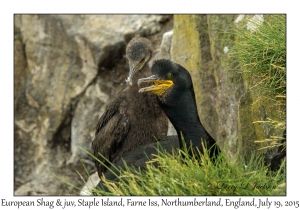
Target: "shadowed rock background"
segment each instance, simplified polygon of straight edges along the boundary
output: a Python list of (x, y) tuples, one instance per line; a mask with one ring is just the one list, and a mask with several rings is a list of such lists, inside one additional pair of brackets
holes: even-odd
[[(86, 180), (87, 175), (82, 165), (78, 159), (78, 155), (90, 174), (96, 172), (92, 158), (77, 147), (80, 146), (91, 152), (91, 143), (94, 137), (94, 130), (99, 118), (104, 111), (106, 104), (113, 100), (118, 92), (125, 87), (125, 79), (128, 73), (128, 66), (125, 59), (125, 46), (133, 36), (143, 36), (149, 38), (153, 43), (156, 50), (154, 57), (170, 59), (180, 64), (189, 70), (193, 80), (200, 119), (207, 130), (219, 143), (222, 149), (224, 143), (228, 145), (227, 154), (232, 158), (238, 149), (248, 144), (251, 150), (256, 150), (254, 140), (258, 139), (256, 129), (263, 129), (263, 126), (255, 128), (252, 122), (255, 117), (260, 117), (260, 113), (251, 109), (251, 100), (244, 100), (240, 105), (240, 98), (245, 95), (244, 80), (238, 76), (229, 75), (228, 71), (231, 67), (228, 63), (226, 53), (234, 37), (223, 32), (235, 27), (235, 20), (239, 15), (52, 15), (15, 15), (14, 30), (14, 189), (15, 195), (78, 195), (79, 191), (59, 180), (50, 171), (62, 179), (80, 188), (85, 184), (78, 173)], [(249, 132), (241, 132), (241, 129), (249, 129)], [(239, 115), (239, 105), (243, 111)], [(267, 133), (258, 132), (261, 136)]]

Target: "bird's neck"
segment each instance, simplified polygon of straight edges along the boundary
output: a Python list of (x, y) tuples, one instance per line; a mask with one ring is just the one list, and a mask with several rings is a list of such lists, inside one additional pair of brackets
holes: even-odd
[[(138, 92), (139, 88), (143, 88), (144, 87), (149, 86), (153, 83), (142, 83), (139, 87), (137, 83), (138, 79), (148, 77), (151, 75), (151, 71), (149, 65), (146, 63), (142, 69), (135, 73), (132, 80), (132, 85), (128, 87), (127, 97), (129, 101), (128, 102), (128, 108), (133, 112), (132, 117), (136, 117), (145, 115), (144, 114), (145, 110), (151, 112), (151, 116), (162, 115), (163, 111), (159, 106), (157, 102), (155, 94), (151, 93), (140, 93)], [(139, 109), (136, 109), (136, 105), (134, 104), (138, 104), (140, 105)]]
[(183, 137), (186, 143), (187, 147), (190, 147), (191, 142), (193, 146), (197, 146), (198, 148), (202, 148), (201, 143), (201, 139), (205, 139), (207, 143), (212, 144), (209, 142), (214, 141), (213, 139), (202, 125), (198, 113), (196, 103), (193, 91), (187, 91), (184, 93), (176, 94), (176, 90), (173, 91), (173, 93), (180, 97), (179, 99), (177, 96), (176, 101), (172, 101), (172, 103), (160, 104), (171, 122), (175, 128), (180, 139), (180, 145), (182, 149), (182, 142), (181, 140)]
[(149, 65), (148, 61), (143, 67), (143, 68), (136, 72), (133, 77), (132, 80), (132, 86), (134, 86), (138, 88), (138, 87), (137, 83), (138, 79), (148, 77), (152, 75), (151, 72), (151, 70), (149, 66)]

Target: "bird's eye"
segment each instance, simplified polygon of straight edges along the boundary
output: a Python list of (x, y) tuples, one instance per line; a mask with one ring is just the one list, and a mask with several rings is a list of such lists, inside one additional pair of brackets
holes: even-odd
[(129, 60), (126, 56), (126, 62), (129, 63)]
[(167, 76), (168, 79), (172, 79), (173, 76), (172, 73), (168, 73)]

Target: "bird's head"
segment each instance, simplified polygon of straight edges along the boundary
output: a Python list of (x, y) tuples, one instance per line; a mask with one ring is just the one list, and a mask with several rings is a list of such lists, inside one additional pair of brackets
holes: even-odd
[(142, 78), (138, 80), (138, 85), (144, 82), (152, 82), (154, 83), (150, 86), (139, 89), (139, 92), (152, 92), (160, 97), (164, 97), (165, 95), (173, 90), (177, 90), (181, 92), (191, 89), (192, 85), (192, 81), (189, 72), (184, 68), (180, 65), (169, 60), (162, 59), (155, 61), (151, 69), (152, 76), (146, 78)]
[(136, 37), (131, 40), (128, 44), (126, 48), (126, 58), (129, 65), (130, 71), (129, 69), (129, 74), (126, 80), (127, 84), (133, 85), (132, 84), (132, 79), (136, 72), (137, 72), (142, 69), (147, 62), (151, 59), (153, 51), (153, 47), (151, 42), (148, 39), (140, 37)]

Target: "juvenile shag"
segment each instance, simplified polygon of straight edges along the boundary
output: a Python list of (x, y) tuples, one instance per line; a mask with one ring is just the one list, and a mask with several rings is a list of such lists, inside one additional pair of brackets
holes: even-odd
[[(130, 68), (128, 77), (126, 81), (128, 85), (124, 90), (120, 92), (116, 99), (108, 105), (106, 110), (100, 118), (97, 125), (95, 133), (95, 138), (92, 143), (92, 147), (94, 154), (98, 159), (106, 164), (108, 163), (98, 154), (101, 154), (112, 163), (114, 163), (123, 156), (132, 150), (142, 145), (152, 142), (156, 142), (156, 138), (160, 138), (167, 134), (168, 124), (167, 118), (157, 103), (155, 95), (144, 93), (142, 94), (138, 93), (139, 88), (137, 84), (138, 78), (150, 76), (151, 74), (150, 68), (148, 63), (151, 57), (152, 57), (153, 49), (151, 42), (145, 38), (133, 38), (128, 44), (126, 48), (126, 57)], [(99, 177), (106, 171), (106, 168), (95, 159), (95, 163)]]
[[(139, 89), (139, 93), (151, 92), (157, 95), (158, 103), (173, 125), (179, 138), (180, 139), (184, 138), (187, 148), (193, 148), (198, 147), (199, 151), (203, 154), (203, 144), (206, 148), (211, 149), (210, 157), (215, 157), (221, 152), (215, 141), (206, 130), (203, 126), (198, 115), (194, 91), (191, 77), (188, 71), (182, 66), (171, 61), (162, 59), (155, 61), (151, 69), (153, 75), (147, 78), (142, 78), (138, 80), (138, 84), (140, 85), (145, 82), (150, 82), (154, 83), (150, 86)], [(182, 149), (182, 141), (179, 141), (180, 146)]]

